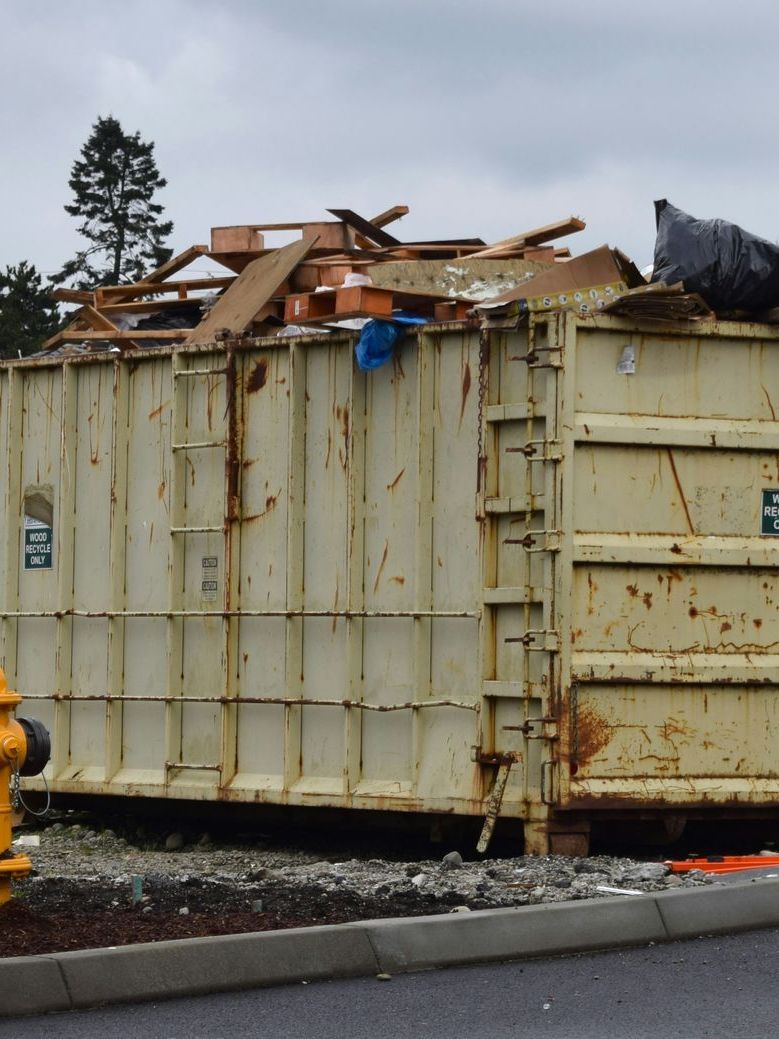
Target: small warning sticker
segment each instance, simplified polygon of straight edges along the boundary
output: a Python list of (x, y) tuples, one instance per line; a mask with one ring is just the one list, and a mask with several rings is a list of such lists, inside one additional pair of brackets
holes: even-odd
[(217, 600), (219, 583), (218, 580), (218, 558), (212, 556), (202, 557), (201, 578), (201, 595), (203, 600), (207, 602), (213, 602)]
[(52, 550), (53, 536), (52, 527), (30, 516), (24, 515), (24, 570), (41, 570), (52, 569)]
[(764, 490), (762, 492), (761, 521), (761, 535), (779, 536), (779, 490)]

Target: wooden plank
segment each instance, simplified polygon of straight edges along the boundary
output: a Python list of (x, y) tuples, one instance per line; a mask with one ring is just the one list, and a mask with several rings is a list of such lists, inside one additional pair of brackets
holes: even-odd
[(44, 344), (44, 348), (50, 348), (65, 342), (77, 342), (104, 341), (126, 343), (136, 340), (174, 340), (186, 338), (194, 329), (185, 329), (176, 330), (116, 330), (94, 331), (63, 330)]
[(203, 297), (192, 296), (185, 300), (177, 299), (154, 299), (107, 304), (101, 307), (100, 313), (109, 316), (113, 314), (144, 314), (190, 306), (200, 303)]
[(235, 282), (236, 278), (231, 276), (219, 278), (204, 278), (169, 282), (157, 284), (146, 282), (123, 286), (97, 287), (95, 291), (96, 306), (101, 309), (107, 304), (118, 302), (124, 299), (130, 300), (136, 297), (146, 295), (167, 294), (176, 292), (180, 299), (186, 299), (189, 291), (227, 288)]
[(359, 285), (337, 288), (333, 291), (298, 294), (288, 296), (285, 301), (284, 321), (288, 323), (316, 324), (331, 323), (353, 317), (365, 317), (391, 320), (393, 309), (408, 309), (430, 317), (435, 317), (435, 307), (439, 303), (463, 316), (473, 305), (473, 301), (443, 295), (398, 288)]
[[(326, 248), (316, 247), (309, 252), (306, 262), (327, 265), (334, 262), (342, 264), (353, 263), (373, 263), (383, 258), (383, 254), (378, 253), (370, 244), (366, 243), (370, 248), (366, 249), (345, 249), (341, 246), (334, 248)], [(268, 249), (239, 252), (212, 252), (208, 254), (209, 258), (238, 274), (242, 273), (248, 264), (257, 258), (275, 253), (277, 249)]]
[(208, 246), (201, 244), (192, 246), (173, 257), (165, 263), (144, 277), (143, 283), (156, 283), (161, 282), (186, 267), (194, 260), (208, 252)]
[(328, 208), (328, 212), (361, 234), (365, 238), (379, 246), (388, 247), (400, 244), (399, 240), (376, 226), (350, 209), (340, 209)]
[(105, 315), (90, 305), (86, 305), (80, 309), (76, 316), (77, 318), (86, 322), (93, 330), (110, 331), (118, 331), (117, 326)]
[(474, 305), (472, 302), (458, 301), (454, 301), (448, 302), (443, 302), (434, 304), (434, 321), (461, 321), (466, 319)]
[(272, 297), (282, 283), (305, 257), (313, 246), (316, 238), (292, 243), (267, 256), (253, 260), (237, 278), (187, 340), (188, 344), (206, 343), (214, 340), (215, 335), (224, 329), (234, 333), (241, 332), (251, 323), (255, 316)]
[(471, 254), (471, 258), (495, 257), (507, 251), (533, 245), (538, 245), (584, 229), (586, 225), (584, 221), (572, 216), (566, 219), (516, 235), (493, 244), (486, 249)]
[(406, 205), (396, 205), (386, 210), (374, 217), (370, 219), (370, 223), (377, 227), (383, 227), (408, 214), (410, 208)]
[(60, 287), (53, 290), (49, 293), (50, 297), (59, 302), (85, 304), (91, 304), (93, 301), (93, 295), (92, 291), (71, 289), (71, 288)]
[[(193, 245), (170, 259), (164, 264), (145, 275), (142, 281), (134, 284), (139, 285), (157, 284), (186, 267), (194, 260), (207, 253), (209, 248), (205, 245)], [(109, 293), (114, 292), (119, 293), (119, 298), (133, 298), (133, 291), (134, 285), (125, 285), (121, 286), (98, 287), (105, 302), (110, 302)]]
[(264, 239), (261, 233), (253, 227), (246, 225), (238, 225), (234, 226), (212, 227), (210, 252), (240, 252), (264, 249)]

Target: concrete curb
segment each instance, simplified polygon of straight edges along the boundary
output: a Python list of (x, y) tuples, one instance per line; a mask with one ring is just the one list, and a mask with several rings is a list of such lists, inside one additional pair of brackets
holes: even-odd
[(767, 879), (724, 887), (475, 912), (471, 913), (369, 921), (340, 925), (183, 940), (0, 960), (0, 1017), (93, 1007), (107, 1004), (162, 999), (315, 980), (407, 972), (464, 964), (514, 960), (670, 941), (710, 934), (779, 926), (779, 880)]

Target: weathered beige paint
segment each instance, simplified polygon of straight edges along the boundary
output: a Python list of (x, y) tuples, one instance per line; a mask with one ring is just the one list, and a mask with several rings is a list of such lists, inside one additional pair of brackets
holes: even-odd
[[(407, 338), (393, 363), (366, 375), (352, 363), (354, 337), (344, 334), (4, 365), (0, 370), (0, 436), (6, 540), (0, 563), (3, 663), (8, 677), (55, 733), (50, 782), (54, 790), (481, 814), (500, 760), (513, 760), (501, 814), (564, 827), (567, 809), (779, 803), (776, 688), (779, 683), (778, 540), (760, 535), (760, 490), (779, 486), (779, 332), (764, 326), (721, 324), (640, 330), (618, 318), (539, 317), (529, 330), (484, 333), (460, 326), (431, 327)], [(22, 570), (22, 505), (27, 487), (54, 487), (54, 566), (49, 572)], [(616, 372), (625, 345), (636, 348), (636, 374)]]

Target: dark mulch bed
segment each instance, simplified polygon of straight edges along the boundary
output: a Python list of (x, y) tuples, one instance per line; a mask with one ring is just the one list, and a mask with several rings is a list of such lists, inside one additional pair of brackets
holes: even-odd
[(146, 913), (141, 905), (122, 904), (108, 907), (106, 897), (98, 884), (91, 887), (82, 883), (60, 883), (47, 883), (0, 907), (0, 957), (12, 957), (170, 940), (294, 928), (398, 916), (413, 916), (450, 911), (450, 905), (421, 898), (401, 899), (341, 897), (331, 898), (314, 889), (281, 892), (264, 890), (264, 912), (252, 911), (245, 896), (223, 890), (198, 890), (200, 908), (191, 907), (188, 915), (179, 914), (183, 898), (166, 884), (153, 887), (155, 905)]

